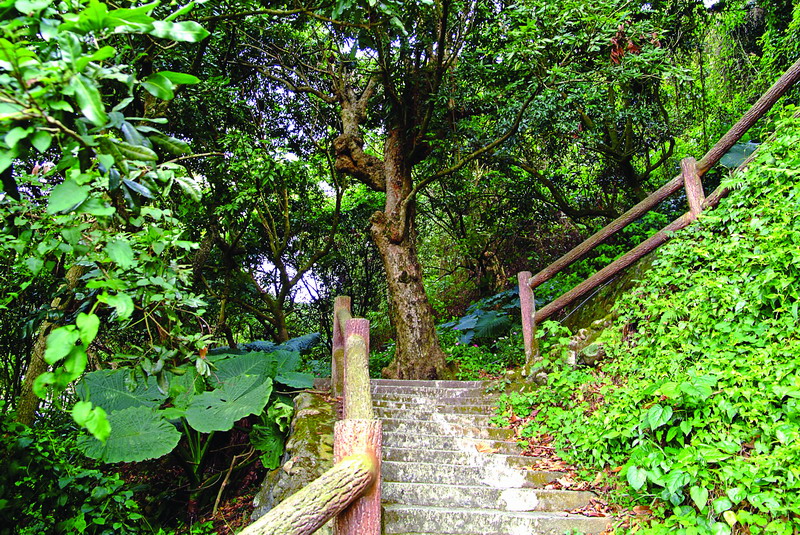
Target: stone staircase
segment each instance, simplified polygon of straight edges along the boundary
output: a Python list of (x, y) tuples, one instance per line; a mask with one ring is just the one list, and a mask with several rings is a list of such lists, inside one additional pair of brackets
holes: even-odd
[(382, 492), (384, 505), (384, 534), (412, 535), (454, 534), (461, 535), (519, 535), (581, 533), (599, 533), (606, 529), (611, 519), (570, 514), (566, 512), (586, 505), (593, 494), (589, 492), (547, 490), (542, 488), (564, 474), (557, 472), (530, 470), (531, 458), (521, 456), (510, 430), (489, 427), (488, 422), (496, 395), (486, 393), (486, 382), (373, 380), (371, 386), (376, 416), (383, 420)]

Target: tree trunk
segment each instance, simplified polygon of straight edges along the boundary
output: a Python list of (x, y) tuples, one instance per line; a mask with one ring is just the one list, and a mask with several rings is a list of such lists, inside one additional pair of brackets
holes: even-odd
[[(46, 318), (39, 327), (36, 340), (33, 346), (28, 367), (26, 371), (17, 405), (17, 421), (28, 426), (32, 426), (35, 420), (40, 401), (38, 397), (33, 391), (33, 385), (36, 378), (47, 370), (48, 366), (44, 358), (47, 337), (52, 329), (57, 326)], [(76, 288), (79, 279), (85, 271), (84, 266), (72, 265), (66, 273), (66, 287), (70, 292)], [(51, 309), (55, 311), (64, 312), (71, 301), (71, 294), (65, 297), (56, 297), (51, 303)]]
[(391, 307), (390, 319), (396, 335), (396, 351), (393, 362), (382, 371), (383, 377), (401, 379), (434, 379), (448, 376), (448, 367), (436, 333), (433, 312), (423, 285), (422, 268), (417, 257), (415, 233), (412, 227), (400, 243), (394, 243), (389, 238), (392, 232), (383, 212), (377, 212), (372, 219), (371, 234), (381, 256), (387, 278)]

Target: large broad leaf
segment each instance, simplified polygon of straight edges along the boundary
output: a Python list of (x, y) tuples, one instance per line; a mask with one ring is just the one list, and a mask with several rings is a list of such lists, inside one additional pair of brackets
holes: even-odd
[(737, 168), (744, 163), (749, 156), (758, 148), (759, 144), (751, 142), (747, 142), (743, 143), (737, 143), (721, 158), (720, 163), (723, 166), (729, 168)]
[(205, 387), (204, 381), (194, 368), (189, 368), (183, 375), (170, 374), (169, 389), (169, 397), (171, 398), (173, 407), (182, 410), (186, 410), (194, 397), (202, 391)]
[(211, 392), (207, 392), (195, 397), (191, 402), (185, 414), (186, 419), (190, 426), (199, 432), (208, 433), (215, 431), (226, 431), (231, 429), (236, 421), (249, 415), (261, 413), (268, 402), (272, 389), (272, 381), (256, 375), (244, 375), (228, 379), (222, 387)]
[(291, 339), (275, 347), (276, 350), (280, 350), (295, 351), (301, 353), (308, 351), (320, 344), (321, 338), (319, 331)]
[(147, 407), (130, 407), (109, 415), (108, 420), (111, 426), (111, 433), (105, 444), (93, 437), (83, 436), (78, 439), (78, 447), (85, 455), (108, 463), (125, 462), (137, 462), (161, 457), (171, 452), (179, 442), (181, 435), (173, 425), (168, 422), (156, 411)]
[(283, 351), (279, 350), (272, 353), (276, 363), (274, 375), (276, 381), (292, 388), (310, 388), (313, 384), (313, 376), (295, 371), (300, 367), (300, 354), (295, 351)]
[(461, 344), (469, 344), (473, 339), (490, 338), (496, 337), (506, 332), (512, 324), (511, 318), (503, 312), (478, 310), (472, 314), (463, 317), (459, 323), (453, 328), (463, 333), (460, 339)]
[(249, 343), (240, 345), (240, 349), (247, 351), (253, 351), (268, 352), (276, 349), (276, 344), (270, 341), (261, 340), (257, 340)]
[(88, 373), (76, 386), (77, 395), (81, 400), (90, 401), (110, 413), (133, 407), (143, 407), (154, 408), (161, 404), (166, 397), (158, 388), (153, 379), (133, 381), (128, 370), (101, 370)]
[(275, 358), (270, 354), (262, 352), (252, 352), (236, 356), (234, 356), (214, 362), (216, 369), (210, 380), (217, 386), (221, 386), (230, 380), (242, 376), (256, 376), (266, 379), (274, 376), (275, 362)]

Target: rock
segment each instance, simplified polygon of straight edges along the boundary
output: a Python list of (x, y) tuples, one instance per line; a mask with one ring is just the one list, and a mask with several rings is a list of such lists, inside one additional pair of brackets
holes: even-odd
[[(324, 395), (312, 392), (303, 392), (295, 397), (294, 404), (295, 409), (290, 432), (281, 466), (277, 469), (269, 472), (254, 500), (254, 510), (251, 517), (254, 522), (269, 511), (276, 505), (317, 478), (333, 466), (333, 430), (335, 419), (335, 410)], [(332, 533), (327, 525), (315, 533), (326, 535)]]

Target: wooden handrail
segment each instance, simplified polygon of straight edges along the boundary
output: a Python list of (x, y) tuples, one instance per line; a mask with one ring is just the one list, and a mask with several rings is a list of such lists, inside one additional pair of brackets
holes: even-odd
[(243, 531), (240, 535), (307, 535), (313, 533), (331, 519), (335, 518), (334, 534), (339, 535), (381, 535), (381, 491), (382, 423), (373, 416), (368, 367), (369, 351), (369, 320), (351, 317), (349, 297), (343, 296), (335, 298), (333, 315), (332, 374), (331, 387), (335, 396), (343, 396), (343, 419), (334, 425), (334, 466), (317, 479), (281, 503)]
[[(631, 223), (637, 220), (680, 189), (685, 184), (682, 173), (674, 178), (615, 220), (532, 277), (529, 285), (534, 289), (550, 279)], [(800, 58), (784, 74), (697, 163), (697, 176), (701, 177), (719, 161), (747, 131), (751, 127), (755, 124), (800, 77)]]
[[(521, 272), (518, 277), (526, 359), (525, 374), (529, 373), (534, 360), (538, 358), (538, 349), (535, 336), (536, 325), (614, 277), (623, 269), (628, 267), (669, 240), (671, 233), (684, 228), (694, 221), (702, 210), (715, 207), (729, 191), (721, 187), (704, 199), (701, 177), (726, 154), (748, 129), (754, 125), (800, 77), (800, 58), (784, 74), (700, 160), (688, 157), (681, 161), (681, 173), (614, 221), (532, 277), (529, 272)], [(684, 186), (690, 210), (636, 247), (583, 282), (536, 312), (532, 290), (544, 283), (631, 223), (644, 215), (664, 200)]]

